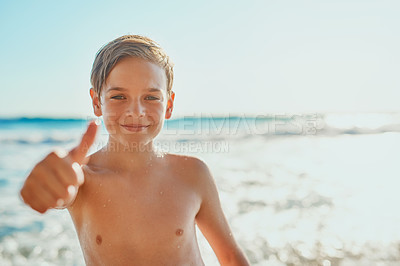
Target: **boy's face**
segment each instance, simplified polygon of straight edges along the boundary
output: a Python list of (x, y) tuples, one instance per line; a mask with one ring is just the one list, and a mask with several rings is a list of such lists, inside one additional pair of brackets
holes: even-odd
[[(140, 58), (132, 57), (128, 57), (120, 60), (112, 70), (107, 78), (102, 90), (101, 95), (97, 95), (91, 88), (91, 95), (96, 116), (103, 116), (104, 123), (112, 139), (125, 145), (129, 145), (135, 143), (147, 144), (155, 138), (161, 130), (164, 122), (164, 118), (168, 119), (172, 113), (174, 94), (168, 97), (166, 88), (167, 80), (165, 72), (162, 68), (151, 62)], [(101, 97), (101, 105), (98, 98)]]

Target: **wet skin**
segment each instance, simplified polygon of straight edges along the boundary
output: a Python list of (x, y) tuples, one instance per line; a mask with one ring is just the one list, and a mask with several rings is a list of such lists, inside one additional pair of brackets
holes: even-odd
[(74, 203), (69, 209), (79, 236), (86, 263), (90, 265), (152, 265), (203, 265), (198, 246), (195, 231), (195, 219), (201, 205), (201, 193), (198, 189), (201, 185), (196, 175), (190, 175), (190, 172), (200, 166), (196, 159), (173, 155), (167, 155), (152, 160), (151, 167), (133, 172), (113, 172), (105, 169), (95, 162), (105, 155), (101, 152), (92, 157), (87, 165), (83, 168), (85, 176), (85, 183), (80, 187), (78, 195)]
[(88, 148), (93, 144), (97, 128), (94, 122), (90, 124), (79, 145), (65, 155), (55, 152), (51, 153), (34, 167), (21, 190), (21, 196), (25, 203), (41, 213), (56, 207), (67, 207), (76, 228), (87, 265), (204, 265), (200, 255), (195, 232), (195, 224), (199, 227), (213, 249), (221, 265), (248, 265), (247, 260), (234, 239), (221, 207), (215, 182), (206, 164), (200, 160), (192, 157), (167, 154), (161, 156), (153, 149), (153, 140), (161, 130), (164, 120), (171, 117), (174, 95), (166, 92), (166, 76), (164, 70), (157, 65), (142, 59), (129, 57), (120, 60), (109, 74), (100, 96), (91, 89), (92, 100), (95, 116), (102, 116), (109, 135), (107, 145), (95, 153), (85, 158)]

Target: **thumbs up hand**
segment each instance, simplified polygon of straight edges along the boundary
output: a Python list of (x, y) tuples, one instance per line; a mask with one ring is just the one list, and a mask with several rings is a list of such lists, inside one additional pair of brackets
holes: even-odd
[(86, 154), (93, 143), (95, 139), (98, 127), (95, 121), (90, 122), (86, 131), (82, 137), (80, 144), (68, 152), (62, 150), (54, 151), (49, 154), (35, 166), (27, 178), (20, 192), (22, 199), (33, 209), (41, 213), (45, 213), (49, 208), (61, 208), (66, 207), (73, 202), (77, 194), (79, 188), (84, 182), (84, 176), (80, 164), (85, 163)]

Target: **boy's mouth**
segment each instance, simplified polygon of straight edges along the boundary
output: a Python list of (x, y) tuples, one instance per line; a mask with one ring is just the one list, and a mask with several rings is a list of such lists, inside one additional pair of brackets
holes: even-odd
[(120, 125), (124, 128), (129, 131), (134, 132), (138, 132), (144, 130), (150, 126), (151, 125), (135, 124), (128, 124), (124, 125)]

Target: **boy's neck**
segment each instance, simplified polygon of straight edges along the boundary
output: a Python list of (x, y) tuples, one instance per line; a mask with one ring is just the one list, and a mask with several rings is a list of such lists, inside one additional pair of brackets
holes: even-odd
[(110, 169), (122, 171), (130, 171), (140, 169), (147, 166), (151, 165), (154, 160), (158, 157), (157, 153), (154, 149), (152, 141), (146, 144), (140, 143), (132, 143), (129, 145), (124, 145), (109, 138), (107, 145), (102, 148), (103, 154), (107, 156), (102, 161), (102, 166)]

